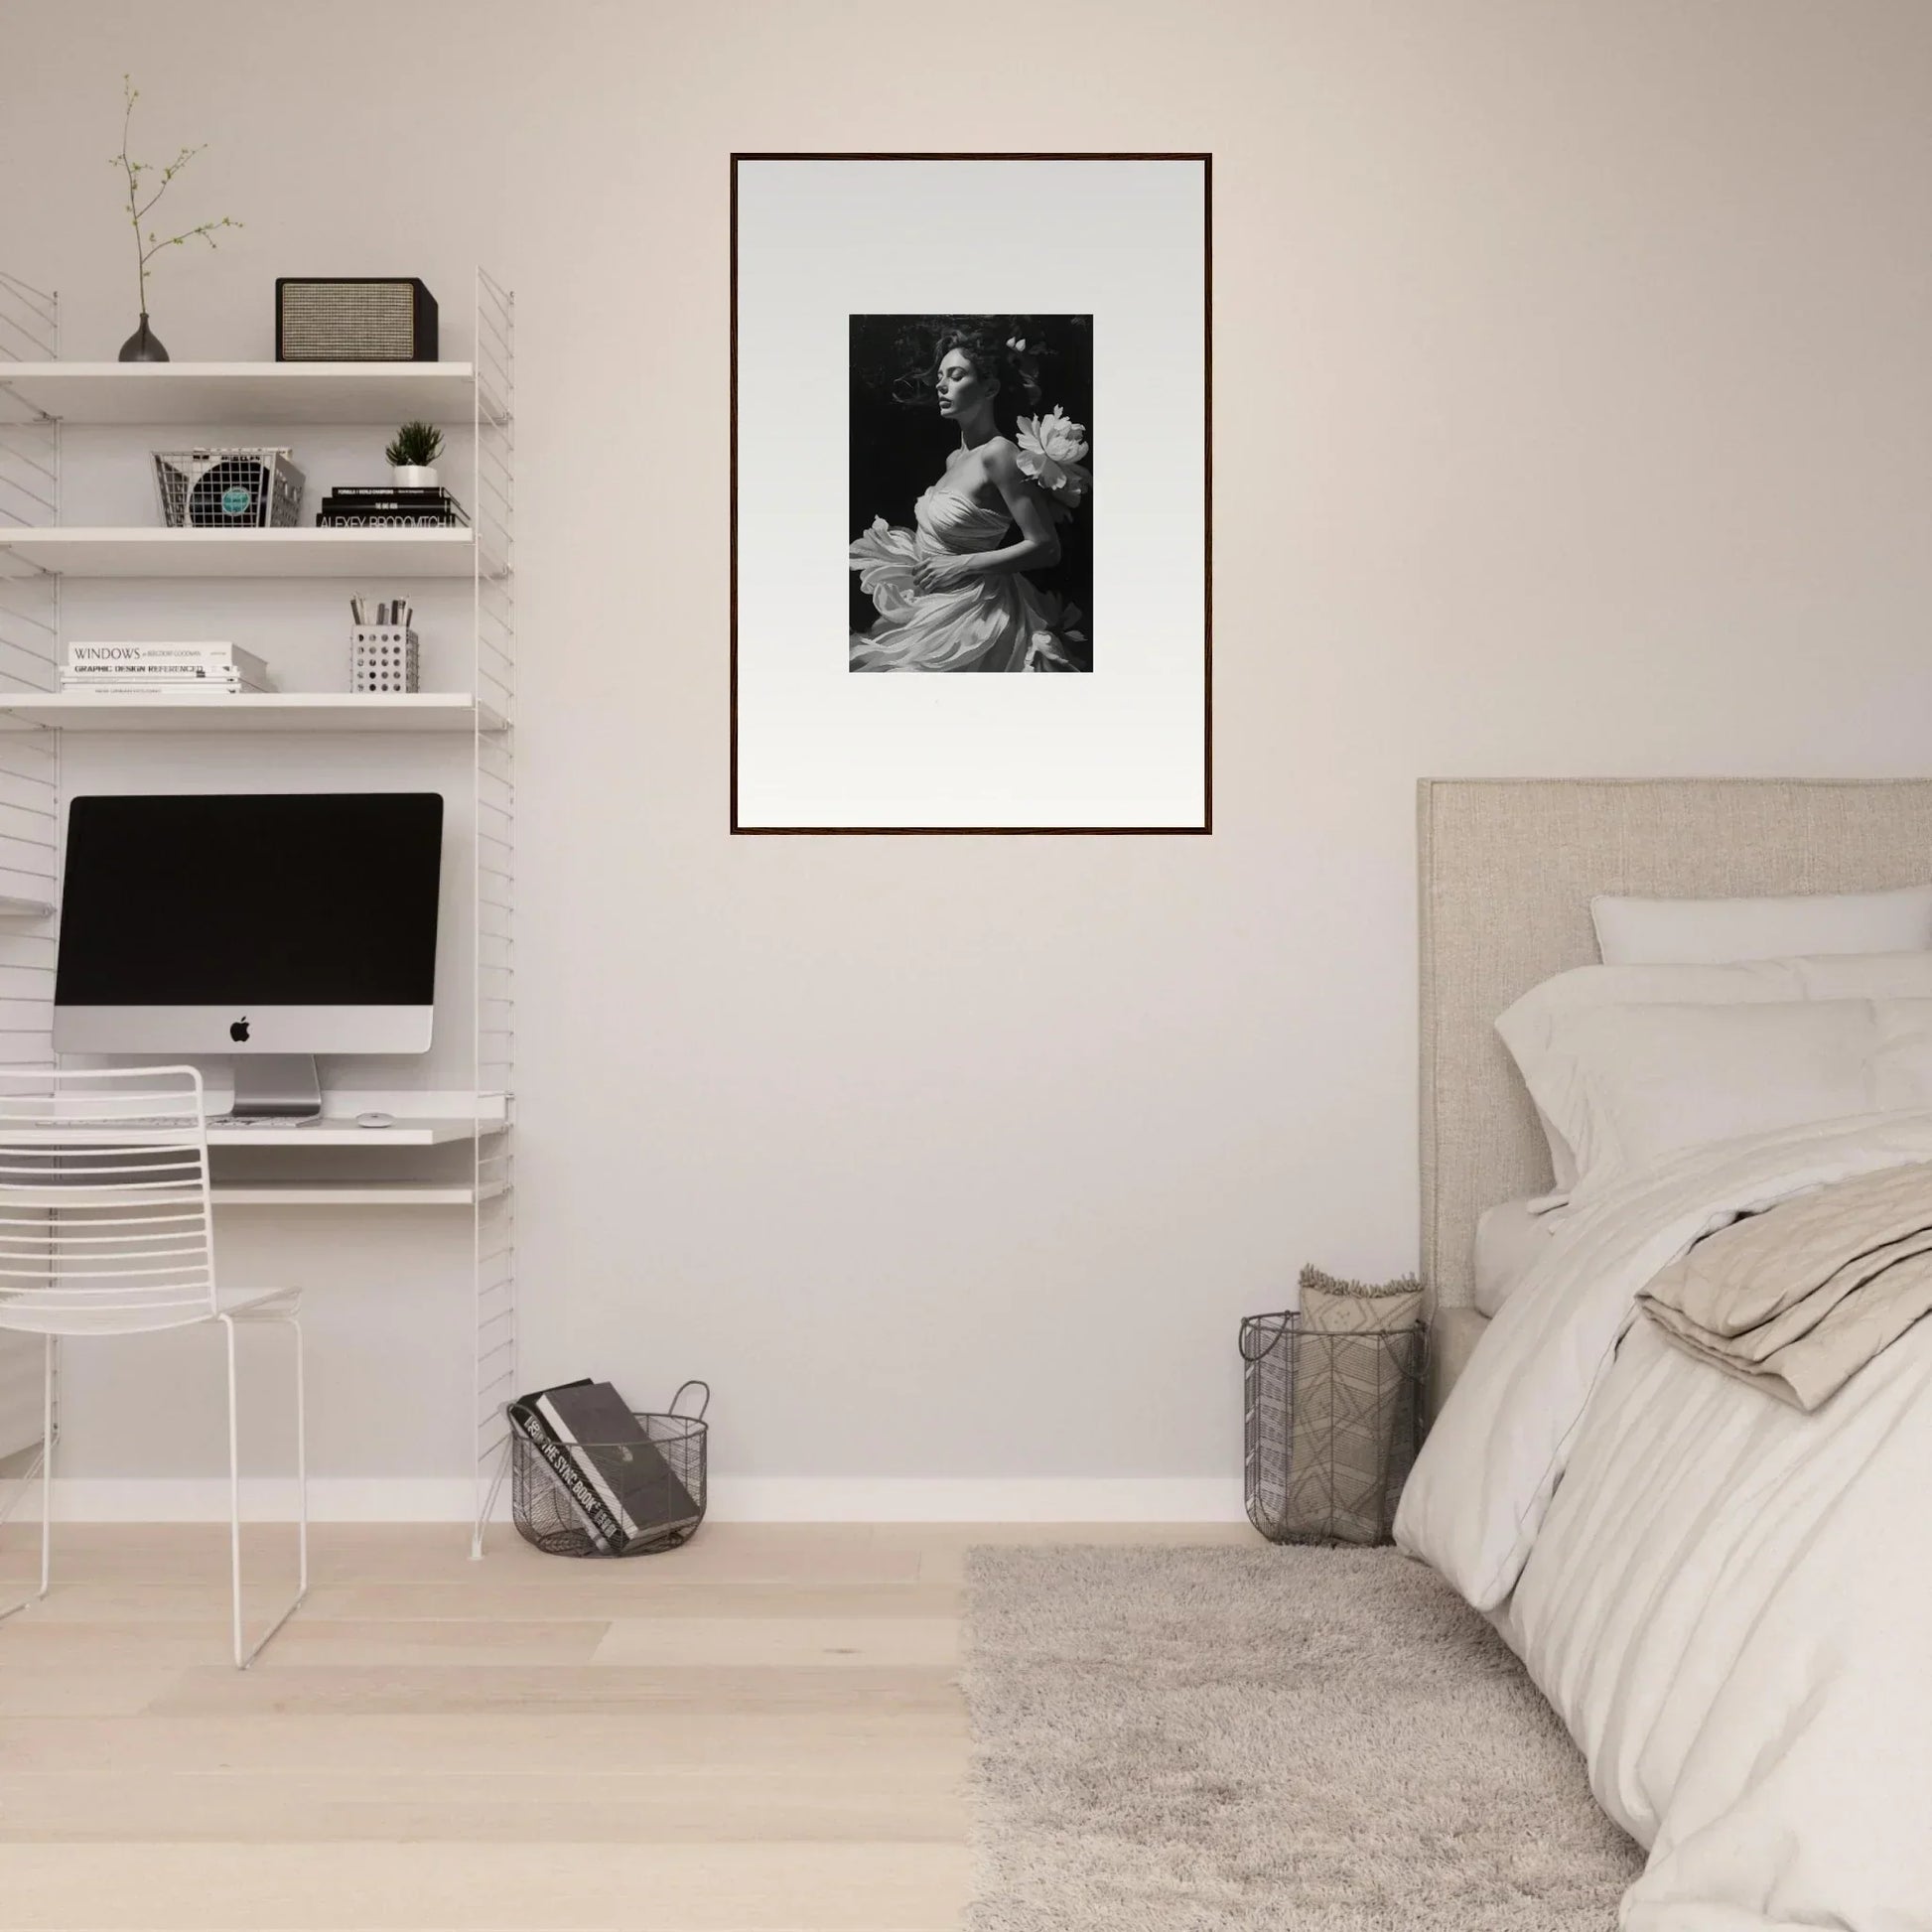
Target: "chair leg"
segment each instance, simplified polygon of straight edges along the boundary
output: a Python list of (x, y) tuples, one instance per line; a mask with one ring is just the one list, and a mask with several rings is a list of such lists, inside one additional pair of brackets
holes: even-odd
[(306, 1596), (309, 1586), (309, 1539), (308, 1482), (306, 1456), (306, 1373), (303, 1335), (299, 1320), (291, 1316), (283, 1317), (293, 1337), (296, 1392), (298, 1509), (298, 1603)]
[(53, 1333), (44, 1336), (44, 1430), (42, 1442), (42, 1518), (40, 1598), (45, 1598), (51, 1587), (51, 1538), (53, 1507), (53, 1482), (57, 1442), (55, 1407), (56, 1370), (58, 1341)]
[(275, 1316), (292, 1328), (295, 1344), (298, 1487), (298, 1589), (293, 1598), (251, 1647), (245, 1644), (242, 1613), (238, 1416), (234, 1317), (224, 1314), (218, 1316), (226, 1332), (230, 1481), (230, 1566), (233, 1651), (236, 1669), (246, 1669), (305, 1599), (308, 1587), (308, 1539), (305, 1370), (299, 1321), (293, 1316)]
[[(44, 1389), (43, 1434), (38, 1463), (42, 1492), (40, 1586), (37, 1592), (0, 1612), (0, 1622), (46, 1598), (51, 1587), (51, 1552), (52, 1486), (55, 1456), (54, 1393), (57, 1338), (51, 1333), (44, 1336)], [(31, 1468), (21, 1479), (23, 1486), (37, 1472)]]
[(496, 1500), (511, 1462), (513, 1438), (506, 1435), (497, 1466), (489, 1483), (474, 1526), (471, 1553), (471, 1561), (481, 1561), (484, 1553), (483, 1541), (487, 1526), (492, 1518)]

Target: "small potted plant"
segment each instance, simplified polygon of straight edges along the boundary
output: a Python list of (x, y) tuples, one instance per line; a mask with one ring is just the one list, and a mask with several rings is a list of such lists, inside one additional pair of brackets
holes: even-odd
[(398, 487), (435, 487), (438, 483), (438, 473), (434, 466), (443, 448), (442, 432), (432, 424), (420, 420), (402, 424), (385, 450), (385, 460), (391, 465), (393, 482)]

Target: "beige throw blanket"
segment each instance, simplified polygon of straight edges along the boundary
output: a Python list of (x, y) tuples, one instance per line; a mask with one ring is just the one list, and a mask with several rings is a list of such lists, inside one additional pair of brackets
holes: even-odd
[(1932, 1311), (1932, 1164), (1913, 1164), (1868, 1173), (1793, 1197), (1762, 1213), (1748, 1216), (1703, 1239), (1650, 1283), (1638, 1305), (1676, 1345), (1807, 1412), (1817, 1409), (1864, 1365)]
[(1284, 1534), (1362, 1544), (1386, 1542), (1392, 1525), (1394, 1476), (1406, 1467), (1414, 1445), (1397, 1440), (1416, 1391), (1404, 1387), (1405, 1366), (1413, 1352), (1419, 1374), (1420, 1350), (1396, 1341), (1421, 1320), (1423, 1290), (1414, 1277), (1379, 1286), (1341, 1280), (1307, 1266), (1300, 1277), (1301, 1329), (1294, 1358), (1293, 1423)]

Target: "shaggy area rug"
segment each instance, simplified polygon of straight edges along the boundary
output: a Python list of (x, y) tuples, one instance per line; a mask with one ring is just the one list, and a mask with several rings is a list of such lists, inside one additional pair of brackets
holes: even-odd
[(969, 1555), (967, 1694), (974, 1733), (976, 1881), (970, 1932), (1610, 1932), (1620, 1894), (1641, 1870), (1642, 1854), (1594, 1805), (1580, 1756), (1506, 1645), (1431, 1572), (1388, 1549), (979, 1547)]

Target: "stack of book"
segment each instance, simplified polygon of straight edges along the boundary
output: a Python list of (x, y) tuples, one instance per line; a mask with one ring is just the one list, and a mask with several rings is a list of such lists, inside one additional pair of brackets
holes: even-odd
[(457, 498), (441, 486), (370, 485), (366, 486), (337, 486), (326, 495), (316, 518), (318, 526), (359, 528), (465, 526), (469, 520)]
[(62, 674), (62, 691), (124, 695), (137, 692), (191, 692), (207, 695), (267, 692), (273, 688), (266, 663), (253, 653), (228, 641), (185, 642), (142, 642), (72, 641)]
[(684, 1532), (702, 1518), (702, 1508), (612, 1384), (585, 1379), (520, 1396), (508, 1406), (510, 1421), (547, 1464), (599, 1553), (620, 1553)]

